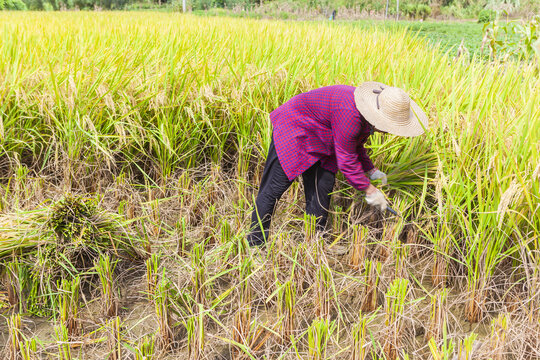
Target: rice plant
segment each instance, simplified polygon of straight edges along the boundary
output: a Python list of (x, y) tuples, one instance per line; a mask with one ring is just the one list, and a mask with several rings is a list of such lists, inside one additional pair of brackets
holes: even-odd
[(123, 359), (122, 354), (122, 336), (121, 321), (119, 316), (115, 316), (109, 320), (107, 324), (108, 332), (107, 347), (108, 345), (108, 360), (119, 360)]
[(310, 242), (314, 240), (316, 236), (317, 226), (317, 220), (316, 216), (307, 214), (304, 214), (304, 225), (305, 241), (309, 243)]
[(71, 280), (62, 279), (58, 286), (60, 294), (59, 295), (59, 320), (67, 330), (69, 339), (72, 339), (77, 336), (81, 335), (81, 328), (79, 316), (79, 306), (80, 284), (80, 277), (78, 276)]
[(436, 343), (440, 341), (443, 335), (446, 331), (447, 321), (448, 323), (447, 315), (448, 311), (447, 306), (448, 289), (439, 289), (431, 298), (431, 306), (430, 313), (429, 324), (426, 331), (425, 336), (428, 340), (433, 338)]
[(8, 329), (9, 333), (8, 350), (8, 360), (22, 360), (22, 345), (23, 341), (22, 326), (22, 322), (20, 314), (15, 314), (10, 316), (8, 320)]
[(164, 271), (156, 287), (154, 300), (155, 312), (157, 317), (160, 349), (169, 350), (174, 339), (173, 330), (173, 325), (171, 317), (171, 286), (170, 281), (166, 276)]
[(68, 330), (64, 324), (60, 323), (55, 326), (54, 330), (56, 342), (57, 342), (58, 354), (58, 358), (61, 360), (73, 360), (71, 349), (71, 347)]
[(201, 359), (203, 355), (205, 344), (205, 324), (204, 309), (201, 304), (197, 304), (194, 313), (187, 319), (186, 324), (187, 334), (188, 348), (190, 359), (197, 360)]
[(204, 304), (207, 301), (206, 292), (209, 285), (207, 282), (206, 264), (205, 251), (205, 243), (194, 244), (191, 254), (191, 262), (193, 270), (192, 279), (192, 288), (193, 296), (196, 302)]
[(156, 339), (154, 334), (150, 336), (145, 336), (139, 341), (135, 350), (135, 360), (153, 360), (155, 357), (156, 343)]
[(283, 284), (278, 289), (278, 315), (281, 320), (281, 331), (280, 335), (282, 340), (287, 345), (294, 334), (294, 330), (296, 329), (296, 308), (297, 288), (291, 279)]
[[(239, 274), (239, 287), (238, 308), (235, 315), (233, 332), (234, 331), (233, 340), (237, 343), (247, 345), (250, 333), (252, 322), (252, 307), (251, 302), (252, 298), (251, 277), (253, 270), (253, 260), (249, 257), (244, 257), (241, 260)], [(242, 348), (234, 348), (236, 353), (242, 352)]]
[(25, 300), (23, 296), (24, 282), (24, 278), (28, 276), (24, 270), (24, 265), (20, 263), (16, 258), (15, 260), (6, 264), (5, 269), (4, 282), (6, 283), (7, 295), (8, 301), (11, 306), (18, 308), (19, 311), (24, 311), (26, 307), (25, 304)]
[(337, 322), (334, 320), (315, 318), (308, 329), (308, 355), (307, 359), (314, 360), (324, 360), (328, 358), (327, 354), (330, 341), (337, 328)]
[(407, 265), (410, 248), (399, 240), (398, 239), (392, 247), (392, 249), (395, 271), (395, 278), (408, 278), (408, 274)]
[(384, 352), (387, 358), (397, 360), (400, 346), (400, 339), (403, 328), (403, 315), (406, 297), (409, 283), (408, 280), (398, 278), (391, 283), (385, 297), (386, 301), (385, 308), (385, 324), (388, 328), (388, 336), (384, 344)]
[(378, 300), (378, 288), (382, 266), (380, 262), (369, 259), (365, 261), (364, 270), (365, 293), (364, 300), (360, 309), (364, 312), (369, 312), (373, 311), (377, 308)]
[(220, 226), (220, 242), (225, 244), (230, 242), (232, 239), (233, 235), (231, 226), (227, 219), (222, 219)]
[(434, 230), (424, 233), (434, 245), (434, 257), (431, 276), (433, 285), (436, 287), (442, 287), (446, 286), (447, 278), (448, 274), (449, 248), (452, 242), (449, 240), (451, 236), (450, 231), (447, 224), (443, 222), (437, 222)]
[(352, 235), (353, 235), (352, 239), (352, 248), (350, 256), (349, 264), (353, 269), (360, 270), (360, 265), (364, 264), (366, 253), (368, 230), (367, 228), (358, 224), (356, 224), (351, 227)]
[(470, 360), (474, 358), (474, 354), (480, 344), (477, 342), (478, 334), (473, 332), (466, 337), (464, 339), (460, 340), (457, 346), (457, 355), (459, 359)]
[(101, 285), (101, 295), (105, 310), (104, 313), (107, 317), (117, 316), (119, 303), (117, 288), (115, 281), (114, 272), (117, 264), (117, 260), (111, 260), (110, 255), (101, 255), (94, 265), (96, 271), (99, 277)]
[(159, 266), (161, 258), (161, 254), (157, 253), (152, 253), (149, 258), (145, 261), (146, 269), (147, 294), (150, 301), (155, 297), (155, 291), (157, 284), (159, 280)]
[(447, 328), (443, 328), (442, 344), (439, 346), (434, 338), (429, 338), (428, 344), (431, 354), (435, 360), (450, 360), (456, 358), (454, 351), (454, 345), (453, 340), (449, 338), (446, 329)]
[(508, 326), (508, 314), (499, 314), (492, 322), (491, 326), (490, 345), (494, 353), (495, 354), (491, 356), (493, 360), (500, 360), (504, 359)]
[(331, 269), (323, 262), (318, 265), (316, 272), (316, 276), (315, 291), (316, 291), (314, 307), (315, 307), (315, 315), (320, 318), (329, 319), (331, 315), (333, 303), (333, 281)]
[(368, 333), (367, 324), (370, 319), (364, 314), (360, 311), (358, 322), (353, 326), (352, 333), (353, 340), (352, 345), (352, 349), (351, 360), (362, 360), (366, 359), (369, 352), (368, 349)]

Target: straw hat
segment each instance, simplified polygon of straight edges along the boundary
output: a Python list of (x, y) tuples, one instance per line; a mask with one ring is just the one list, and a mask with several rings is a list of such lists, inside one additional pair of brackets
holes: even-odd
[(378, 82), (365, 82), (356, 88), (354, 94), (356, 107), (366, 120), (378, 130), (401, 136), (412, 137), (423, 134), (428, 124), (428, 120), (426, 115), (422, 110), (402, 89), (388, 86)]

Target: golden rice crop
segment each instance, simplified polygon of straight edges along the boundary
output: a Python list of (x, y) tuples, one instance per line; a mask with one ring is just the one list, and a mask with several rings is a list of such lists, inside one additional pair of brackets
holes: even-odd
[[(537, 63), (457, 61), (404, 30), (359, 29), (352, 23), (289, 22), (200, 17), (170, 13), (0, 13), (0, 21), (0, 225), (0, 257), (3, 282), (0, 291), (15, 288), (19, 302), (33, 301), (32, 288), (22, 275), (41, 254), (19, 250), (17, 244), (39, 244), (39, 228), (22, 216), (41, 207), (40, 202), (70, 193), (96, 195), (108, 210), (128, 219), (131, 234), (138, 234), (147, 257), (158, 260), (148, 278), (145, 261), (111, 268), (119, 309), (113, 347), (105, 345), (111, 326), (92, 303), (71, 304), (80, 319), (93, 319), (81, 325), (84, 339), (71, 339), (62, 321), (51, 321), (48, 340), (32, 342), (32, 353), (58, 352), (63, 358), (71, 357), (71, 345), (117, 357), (129, 353), (140, 358), (164, 351), (198, 360), (226, 353), (235, 358), (374, 358), (378, 356), (427, 358), (432, 355), (442, 359), (465, 354), (486, 358), (511, 354), (518, 359), (540, 357), (540, 106), (540, 77)], [(411, 139), (375, 134), (369, 145), (374, 164), (389, 175), (385, 192), (404, 218), (399, 225), (366, 208), (358, 195), (340, 178), (333, 201), (335, 211), (328, 239), (310, 232), (306, 241), (298, 184), (293, 185), (278, 208), (268, 249), (248, 251), (244, 241), (251, 207), (272, 133), (267, 113), (300, 92), (331, 84), (358, 84), (369, 79), (405, 88), (430, 116), (430, 130), (422, 137)], [(10, 356), (20, 356), (29, 332), (16, 327), (21, 340), (7, 347)], [(96, 297), (102, 290), (96, 281), (81, 298)], [(24, 252), (25, 260), (16, 267), (6, 265)], [(166, 301), (155, 301), (163, 291), (158, 284), (166, 284)], [(79, 275), (98, 279), (96, 268)], [(161, 341), (166, 334), (166, 346), (154, 346), (156, 335)], [(17, 237), (21, 234), (33, 234), (31, 239)], [(324, 294), (324, 312), (318, 308)]]

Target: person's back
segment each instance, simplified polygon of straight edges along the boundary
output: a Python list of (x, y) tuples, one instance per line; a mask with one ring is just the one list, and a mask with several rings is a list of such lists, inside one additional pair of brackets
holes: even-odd
[(346, 85), (333, 85), (312, 90), (295, 96), (269, 114), (274, 127), (282, 122), (292, 121), (297, 121), (297, 119), (289, 119), (291, 114), (299, 115), (312, 120), (309, 124), (316, 123), (330, 130), (331, 126), (330, 121), (333, 111), (343, 107), (356, 111), (354, 100), (354, 93), (355, 87)]
[(369, 124), (363, 120), (359, 112), (355, 107), (354, 94), (355, 87), (344, 85), (334, 85), (316, 89), (297, 95), (275, 110), (270, 115), (273, 127), (273, 136), (277, 153), (283, 168), (288, 178), (292, 180), (320, 160), (324, 168), (334, 172), (338, 171), (338, 166), (334, 146), (334, 132), (339, 126), (338, 122), (349, 122), (356, 127), (357, 137), (364, 139), (368, 136), (370, 131)]
[(375, 130), (403, 136), (416, 136), (422, 134), (427, 123), (427, 117), (403, 90), (374, 82), (367, 82), (358, 87), (342, 85), (328, 86), (297, 95), (271, 113), (270, 117), (273, 127), (273, 134), (252, 218), (252, 230), (248, 237), (249, 245), (262, 245), (268, 237), (271, 216), (277, 202), (296, 177), (302, 175), (306, 199), (306, 213), (316, 216), (318, 229), (323, 229), (326, 223), (330, 199), (335, 180), (335, 174), (339, 169), (351, 185), (358, 190), (366, 192), (366, 202), (382, 211), (386, 210), (387, 204), (383, 193), (371, 184), (370, 180), (380, 179), (385, 184), (387, 175), (374, 167), (363, 145), (370, 134)]

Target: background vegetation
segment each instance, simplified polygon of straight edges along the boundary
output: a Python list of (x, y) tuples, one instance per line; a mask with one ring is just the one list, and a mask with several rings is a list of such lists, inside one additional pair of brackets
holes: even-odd
[[(380, 16), (386, 12), (386, 0), (265, 0), (187, 0), (188, 9), (197, 10), (208, 10), (214, 8), (232, 9), (236, 12), (251, 12), (268, 17), (299, 17), (304, 18), (329, 17), (333, 10), (337, 11), (338, 18), (356, 18)], [(495, 14), (500, 13), (527, 18), (540, 12), (540, 4), (535, 0), (408, 0), (400, 2), (400, 17), (412, 19), (425, 19), (429, 17), (439, 18), (478, 19), (482, 22), (493, 20)], [(0, 10), (56, 10), (77, 9), (81, 10), (140, 9), (157, 9), (178, 10), (182, 9), (182, 2), (177, 0), (31, 0), (1, 0), (0, 5)], [(397, 0), (389, 0), (388, 14), (392, 17), (396, 16)]]

